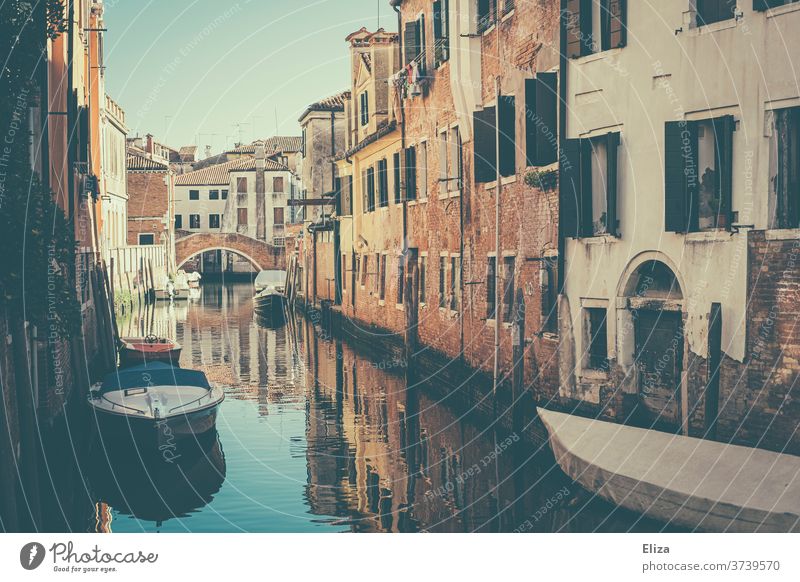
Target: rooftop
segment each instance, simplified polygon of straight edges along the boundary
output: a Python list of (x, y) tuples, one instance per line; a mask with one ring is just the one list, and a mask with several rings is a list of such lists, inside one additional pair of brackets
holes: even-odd
[(169, 170), (168, 164), (157, 161), (147, 156), (148, 155), (133, 148), (129, 148), (127, 152), (126, 165), (128, 171), (157, 172), (165, 172)]
[[(244, 157), (183, 174), (177, 177), (174, 184), (178, 186), (227, 185), (230, 183), (229, 173), (237, 171), (254, 171), (256, 168), (256, 159), (249, 155)], [(267, 159), (265, 162), (265, 171), (278, 171), (287, 170), (287, 168), (273, 160)]]

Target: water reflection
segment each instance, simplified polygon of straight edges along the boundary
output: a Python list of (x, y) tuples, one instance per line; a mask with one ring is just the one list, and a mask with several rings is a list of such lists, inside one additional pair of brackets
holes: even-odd
[[(275, 330), (259, 326), (252, 313), (252, 285), (204, 284), (199, 299), (136, 315), (124, 324), (142, 334), (152, 331), (183, 343), (181, 365), (204, 370), (211, 380), (225, 386), (227, 397), (219, 412), (218, 435), (205, 458), (197, 457), (193, 469), (153, 468), (145, 462), (128, 467), (124, 456), (99, 465), (93, 483), (97, 504), (93, 511), (99, 531), (112, 519), (114, 531), (379, 531), (408, 532), (658, 530), (660, 526), (588, 497), (561, 473), (546, 452), (539, 451), (522, 437), (465, 417), (430, 396), (424, 388), (407, 388), (400, 362), (372, 362), (341, 342), (328, 340), (306, 319), (291, 320)], [(195, 493), (184, 493), (190, 484)]]

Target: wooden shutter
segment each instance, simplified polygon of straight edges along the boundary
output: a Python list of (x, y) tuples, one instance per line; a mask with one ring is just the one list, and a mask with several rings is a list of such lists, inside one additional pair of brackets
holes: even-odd
[(716, 139), (716, 160), (720, 191), (721, 211), (725, 213), (725, 228), (729, 229), (732, 221), (732, 208), (733, 148), (732, 143), (735, 124), (732, 114), (714, 120), (714, 128)]
[(435, 56), (434, 56), (435, 66), (444, 61), (443, 50), (444, 45), (443, 40), (442, 4), (442, 0), (437, 0), (433, 2), (433, 20)]
[(688, 126), (687, 122), (677, 121), (665, 123), (665, 140), (664, 144), (665, 158), (664, 170), (665, 174), (665, 231), (672, 232), (686, 232), (688, 228), (688, 214), (687, 177), (685, 173), (687, 166), (687, 160), (692, 158), (691, 151), (691, 144), (687, 144), (688, 157), (684, 158), (684, 138), (688, 137), (687, 130)]
[(591, 139), (581, 139), (580, 176), (580, 197), (578, 201), (579, 219), (579, 223), (578, 228), (580, 236), (592, 236), (594, 233), (593, 220), (593, 203), (592, 205), (593, 191), (592, 177), (593, 169), (594, 154), (593, 144)]
[(419, 58), (419, 70), (421, 74), (424, 74), (427, 68), (427, 59), (428, 61), (425, 33), (425, 18), (424, 14), (420, 14), (417, 23), (418, 52)]
[(500, 142), (500, 149), (499, 153), (500, 157), (500, 172), (501, 176), (507, 177), (515, 174), (516, 168), (515, 162), (516, 156), (516, 138), (515, 134), (516, 124), (516, 118), (515, 97), (501, 95), (499, 100), (500, 106), (499, 110), (500, 116), (499, 120), (500, 126), (499, 138)]
[(559, 190), (559, 225), (564, 237), (578, 238), (581, 234), (579, 228), (581, 203), (582, 199), (581, 160), (582, 139), (569, 139), (564, 141), (563, 154), (563, 161), (559, 167), (560, 171)]
[(406, 200), (412, 200), (416, 199), (417, 188), (416, 181), (416, 150), (414, 146), (406, 148), (406, 152), (405, 156), (406, 160), (405, 172), (406, 176)]
[(557, 110), (558, 106), (557, 83), (557, 73), (538, 73), (536, 78), (526, 80), (525, 85), (526, 113), (526, 156), (527, 164), (533, 166), (541, 166), (550, 164), (555, 162), (557, 158)]
[(753, 0), (753, 10), (758, 11), (765, 11), (769, 9), (774, 7), (783, 5), (785, 0)]
[(495, 107), (486, 107), (482, 110), (474, 112), (473, 118), (474, 124), (474, 167), (476, 183), (484, 183), (496, 180), (495, 160), (496, 154), (495, 117)]
[(401, 169), (400, 162), (401, 158), (399, 152), (393, 154), (393, 161), (394, 183), (393, 187), (394, 191), (394, 202), (398, 205), (401, 201)]
[(606, 212), (607, 232), (613, 236), (619, 236), (617, 225), (617, 194), (618, 182), (617, 178), (618, 172), (618, 148), (620, 141), (620, 133), (615, 132), (607, 134), (607, 140), (606, 144), (607, 148), (607, 208)]
[(411, 62), (419, 55), (419, 30), (418, 21), (406, 23), (404, 31), (404, 44), (405, 60), (407, 64)]

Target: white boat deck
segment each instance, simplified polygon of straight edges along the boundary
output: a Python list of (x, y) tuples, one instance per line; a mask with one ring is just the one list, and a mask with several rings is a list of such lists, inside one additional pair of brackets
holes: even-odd
[(565, 473), (588, 490), (616, 504), (661, 520), (700, 530), (746, 532), (775, 532), (800, 531), (800, 457), (638, 428), (551, 411), (539, 408), (538, 413), (548, 431), (550, 444), (559, 465)]
[(111, 391), (103, 394), (100, 399), (91, 400), (92, 405), (97, 409), (146, 419), (167, 418), (174, 415), (186, 414), (206, 406), (219, 399), (221, 390), (217, 388), (210, 390), (202, 387), (192, 386), (154, 386), (146, 389), (142, 388), (134, 388), (126, 391), (120, 390)]

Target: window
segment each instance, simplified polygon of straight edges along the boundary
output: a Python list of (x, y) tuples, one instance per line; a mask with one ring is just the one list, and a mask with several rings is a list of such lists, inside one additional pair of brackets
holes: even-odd
[(369, 92), (365, 91), (360, 94), (360, 122), (361, 126), (366, 126), (369, 122), (369, 100), (368, 93)]
[(449, 0), (436, 0), (433, 4), (434, 51), (434, 67), (438, 67), (449, 59), (449, 52), (450, 48), (449, 39)]
[(736, 0), (696, 0), (696, 22), (697, 26), (702, 26), (729, 19), (734, 18), (736, 11)]
[(497, 172), (496, 151), (496, 140), (499, 133), (500, 145), (500, 154), (499, 171), (501, 176), (507, 177), (515, 174), (515, 96), (500, 96), (499, 132), (496, 130), (496, 107), (484, 107), (483, 110), (474, 112), (474, 154), (475, 182), (484, 183), (495, 181)]
[(406, 200), (415, 200), (417, 197), (417, 187), (416, 178), (417, 174), (416, 165), (416, 148), (412, 146), (405, 149), (406, 167)]
[(284, 179), (282, 176), (273, 177), (273, 192), (280, 193), (284, 193)]
[(557, 82), (557, 73), (538, 73), (536, 78), (525, 80), (526, 153), (527, 166), (544, 166), (556, 162), (558, 155), (558, 142), (557, 115), (558, 105)]
[(461, 137), (460, 132), (458, 127), (452, 127), (449, 132), (448, 165), (448, 191), (459, 191), (462, 185), (463, 165)]
[(227, 200), (228, 196), (228, 191), (227, 189), (223, 189), (222, 191), (221, 189), (221, 199), (223, 200)]
[(189, 200), (199, 200), (199, 190), (189, 190)]
[(216, 229), (220, 228), (220, 215), (218, 214), (210, 214), (209, 217), (209, 228)]
[(377, 259), (380, 265), (379, 280), (379, 297), (380, 301), (385, 301), (386, 279), (386, 269), (387, 255), (377, 255)]
[(496, 22), (497, 6), (498, 0), (478, 0), (477, 6), (478, 10), (478, 20), (477, 31), (479, 35), (484, 32), (492, 26)]
[(393, 154), (393, 186), (394, 200), (395, 204), (400, 204), (402, 200), (401, 187), (402, 187), (401, 180), (401, 156), (399, 152)]
[(427, 190), (428, 184), (428, 151), (427, 142), (421, 142), (419, 145), (419, 160), (417, 166), (417, 185), (419, 198), (426, 199), (428, 194)]
[(238, 177), (237, 180), (237, 193), (247, 193), (248, 189), (247, 178), (245, 177)]
[(199, 214), (191, 214), (189, 215), (190, 223), (190, 228), (193, 229), (198, 229), (201, 227), (200, 216)]
[(568, 0), (564, 17), (564, 27), (567, 40), (567, 58), (575, 58), (610, 49), (624, 47), (627, 40), (627, 0)]
[(442, 131), (439, 135), (439, 176), (440, 190), (443, 191), (447, 189), (448, 179), (450, 177), (448, 163), (448, 136), (447, 131)]
[(248, 208), (237, 208), (237, 225), (241, 227), (242, 226), (248, 226)]
[(426, 281), (427, 259), (427, 255), (422, 255), (419, 260), (419, 304), (426, 304)]
[(154, 245), (155, 241), (154, 234), (152, 233), (139, 233), (138, 238), (138, 245)]
[(219, 198), (219, 190), (214, 189), (216, 190), (209, 190), (209, 200), (218, 200)]
[(362, 262), (360, 260), (360, 284), (362, 288), (365, 288), (369, 261), (368, 260), (369, 256), (364, 254)]
[(383, 159), (377, 162), (378, 180), (379, 202), (380, 207), (384, 207), (388, 206), (388, 175), (387, 160)]
[(273, 224), (276, 226), (283, 226), (285, 223), (285, 212), (283, 207), (273, 207)]
[(366, 203), (367, 212), (372, 212), (375, 208), (375, 171), (373, 167), (371, 167), (366, 170), (366, 183), (367, 205)]
[(559, 185), (560, 199), (560, 220), (566, 236), (576, 238), (606, 234), (618, 236), (617, 205), (617, 162), (620, 133), (609, 133), (605, 135), (592, 138), (566, 140), (564, 151), (565, 163), (561, 165), (561, 176)]
[(497, 282), (496, 273), (496, 257), (492, 256), (488, 257), (486, 281), (487, 297), (486, 296), (487, 310), (487, 314), (486, 316), (488, 320), (494, 320), (496, 316), (496, 286)]
[(461, 284), (460, 280), (461, 260), (460, 256), (452, 256), (450, 259), (450, 310), (455, 311), (460, 311), (461, 303)]
[(600, 370), (608, 370), (607, 339), (607, 308), (585, 308), (585, 314), (584, 321), (586, 328), (585, 337), (588, 342), (585, 363), (589, 369)]
[(771, 156), (775, 161), (768, 166), (772, 168), (769, 182), (770, 186), (770, 228), (800, 228), (800, 107), (773, 111), (774, 123), (771, 140)]
[(735, 122), (731, 115), (709, 120), (666, 122), (665, 130), (665, 230), (673, 232), (691, 232), (707, 229), (730, 228), (731, 221), (732, 171), (732, 142)]
[(404, 286), (405, 264), (405, 257), (401, 256), (398, 259), (397, 296), (396, 304), (402, 304), (404, 296)]
[(426, 66), (425, 27), (424, 16), (422, 13), (417, 20), (405, 23), (403, 42), (404, 40), (405, 62), (410, 63), (417, 60), (419, 73), (424, 74), (426, 70)]
[(515, 256), (503, 257), (503, 321), (507, 323), (511, 322), (513, 317), (514, 311), (515, 287)]
[(446, 286), (447, 263), (448, 259), (447, 256), (440, 256), (439, 265), (439, 307), (444, 309), (447, 305)]
[(175, 224), (174, 228), (177, 229), (182, 229), (182, 215), (176, 213), (175, 218)]

